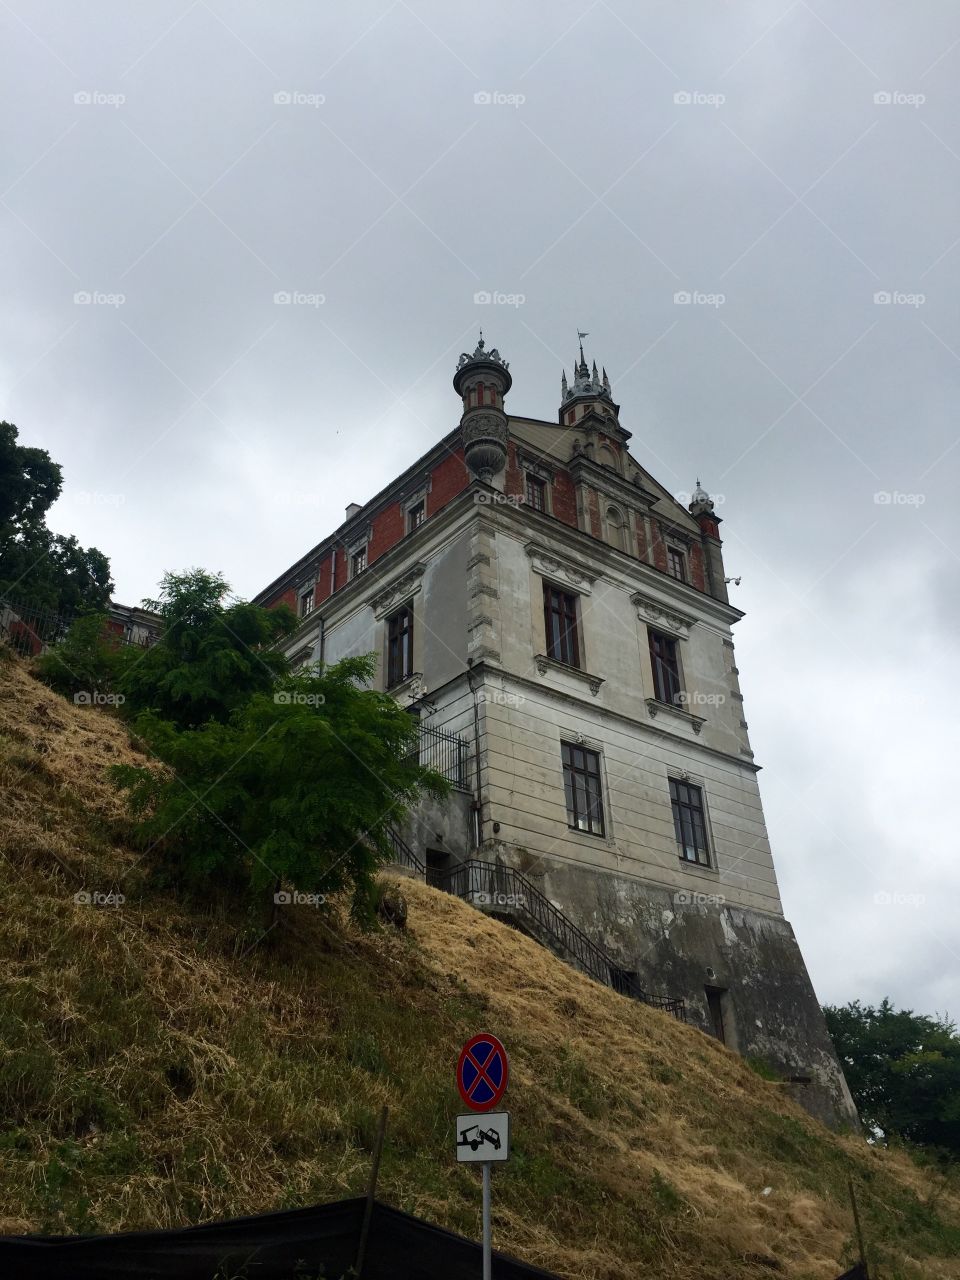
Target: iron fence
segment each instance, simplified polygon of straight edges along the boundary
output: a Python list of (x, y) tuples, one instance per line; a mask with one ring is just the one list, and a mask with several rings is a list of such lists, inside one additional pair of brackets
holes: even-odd
[[(0, 597), (0, 640), (22, 657), (35, 657), (62, 640), (80, 615), (72, 612), (62, 613), (29, 602), (19, 601), (6, 597)], [(102, 638), (112, 643), (146, 648), (155, 642), (156, 635), (145, 626), (108, 617)]]
[(430, 768), (439, 773), (459, 790), (470, 791), (467, 773), (467, 743), (457, 735), (448, 731), (419, 723), (418, 763), (422, 766)]

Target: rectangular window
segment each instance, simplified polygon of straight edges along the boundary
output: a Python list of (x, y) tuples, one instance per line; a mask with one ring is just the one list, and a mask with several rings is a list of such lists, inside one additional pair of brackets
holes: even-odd
[(678, 642), (673, 638), (650, 629), (649, 639), (655, 696), (658, 701), (671, 705), (677, 705), (682, 690), (680, 676), (678, 656)]
[(313, 610), (315, 597), (314, 588), (311, 587), (300, 594), (298, 608), (298, 613), (299, 617), (303, 618), (310, 614)]
[(425, 517), (425, 504), (421, 501), (408, 509), (407, 514), (407, 532), (413, 532), (422, 524)]
[(544, 613), (547, 657), (574, 667), (580, 667), (580, 654), (577, 623), (577, 596), (563, 591), (548, 582), (544, 582)]
[(367, 548), (364, 546), (353, 553), (351, 560), (351, 576), (356, 577), (367, 569)]
[(525, 498), (526, 504), (535, 510), (542, 512), (546, 511), (546, 482), (528, 473), (525, 477)]
[(687, 581), (685, 558), (683, 551), (672, 547), (668, 547), (667, 554), (668, 571), (671, 576), (682, 582)]
[(705, 866), (710, 865), (702, 792), (698, 786), (675, 779), (670, 779), (670, 794), (675, 827), (675, 834), (681, 857), (685, 861)]
[(568, 826), (577, 830), (603, 836), (604, 830), (600, 761), (599, 753), (574, 744), (561, 743)]
[(410, 606), (405, 606), (392, 615), (387, 619), (388, 637), (387, 688), (393, 687), (413, 675), (413, 614)]

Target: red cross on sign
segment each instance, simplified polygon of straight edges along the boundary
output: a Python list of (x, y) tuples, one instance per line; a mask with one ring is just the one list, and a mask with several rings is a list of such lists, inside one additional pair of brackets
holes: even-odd
[(461, 1052), (457, 1068), (457, 1084), (460, 1095), (466, 1106), (477, 1112), (492, 1111), (499, 1103), (507, 1087), (509, 1072), (508, 1058), (503, 1044), (493, 1035), (482, 1033), (474, 1037), (465, 1044)]

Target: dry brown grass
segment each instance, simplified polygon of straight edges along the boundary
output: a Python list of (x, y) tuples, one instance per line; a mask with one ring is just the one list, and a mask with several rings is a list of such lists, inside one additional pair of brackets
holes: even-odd
[[(141, 888), (127, 872), (138, 860), (120, 840), (126, 816), (106, 773), (110, 763), (135, 760), (122, 725), (101, 712), (72, 706), (32, 680), (20, 664), (0, 663), (0, 1081), (0, 1231), (117, 1229), (171, 1225), (357, 1194), (364, 1186), (378, 1107), (389, 1104), (391, 1116), (380, 1191), (385, 1200), (471, 1235), (478, 1234), (478, 1176), (453, 1162), (454, 1064), (461, 1041), (484, 1027), (500, 1033), (511, 1053), (514, 1157), (495, 1173), (495, 1237), (499, 1247), (577, 1280), (779, 1276), (829, 1280), (853, 1254), (845, 1178), (855, 1178), (867, 1228), (885, 1278), (960, 1277), (960, 1197), (901, 1154), (872, 1150), (860, 1138), (832, 1136), (717, 1042), (591, 982), (521, 935), (448, 896), (407, 880), (408, 933), (358, 934), (340, 913), (325, 919), (306, 909), (253, 948), (230, 913), (181, 904)], [(96, 909), (73, 902), (77, 886), (130, 890), (124, 907)]]

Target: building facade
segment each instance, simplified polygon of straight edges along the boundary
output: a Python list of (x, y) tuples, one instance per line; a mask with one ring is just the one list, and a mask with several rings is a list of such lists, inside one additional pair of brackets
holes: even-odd
[(633, 458), (605, 370), (589, 367), (581, 349), (554, 421), (509, 417), (504, 403), (513, 381), (507, 363), (481, 339), (474, 353), (463, 353), (453, 381), (463, 406), (459, 426), (369, 502), (348, 507), (345, 522), (260, 594), (259, 604), (290, 603), (302, 619), (286, 648), (296, 665), (373, 652), (379, 657), (377, 682), (420, 717), (425, 748), (457, 785), (450, 802), (418, 811), (405, 837), (428, 868), (446, 868), (476, 856), (522, 872), (632, 979), (649, 991), (685, 998), (688, 1020), (747, 1056), (762, 1058), (793, 1084), (798, 1098), (823, 1119), (856, 1123), (855, 1112), (792, 929), (783, 916), (739, 686), (732, 629), (743, 615), (728, 602), (718, 515), (699, 482), (688, 506), (682, 505)]

